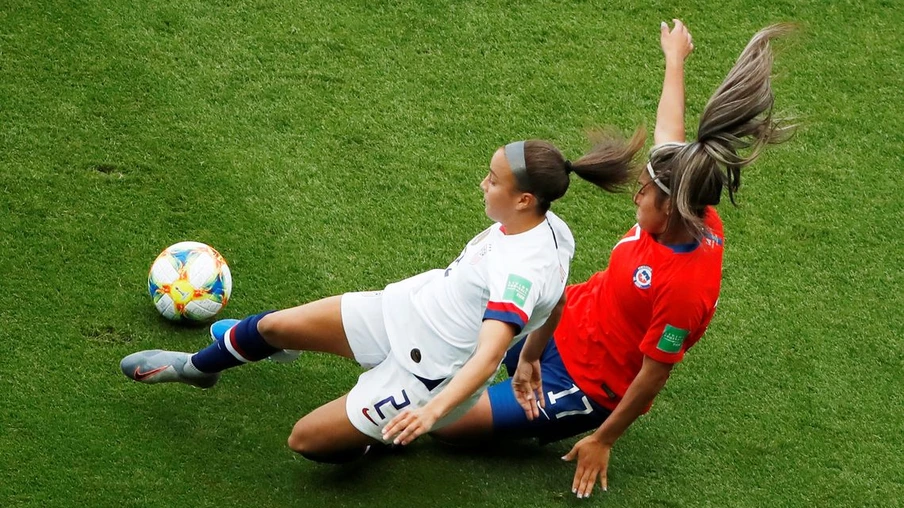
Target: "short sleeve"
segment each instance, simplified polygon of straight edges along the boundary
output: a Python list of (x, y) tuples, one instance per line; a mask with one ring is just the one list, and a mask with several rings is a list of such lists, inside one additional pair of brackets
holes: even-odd
[(483, 320), (491, 319), (508, 323), (516, 328), (515, 335), (519, 334), (529, 320), (540, 294), (540, 285), (535, 276), (523, 272), (519, 273), (501, 270), (490, 275), (489, 287), (490, 293)]
[(674, 364), (682, 360), (686, 351), (700, 339), (714, 314), (715, 308), (709, 309), (700, 294), (684, 288), (664, 291), (654, 299), (651, 324), (641, 342), (640, 349), (645, 355), (660, 362)]

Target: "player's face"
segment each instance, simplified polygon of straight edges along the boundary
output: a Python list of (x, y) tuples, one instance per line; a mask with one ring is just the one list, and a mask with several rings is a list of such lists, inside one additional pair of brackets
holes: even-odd
[(646, 172), (642, 172), (638, 180), (638, 189), (634, 196), (634, 202), (637, 207), (636, 216), (638, 223), (643, 230), (653, 235), (658, 235), (664, 232), (666, 229), (669, 217), (668, 211), (669, 199), (663, 199), (658, 205), (657, 203), (660, 192), (656, 184)]
[(484, 194), (485, 208), (487, 216), (496, 222), (505, 223), (514, 213), (523, 193), (517, 189), (515, 179), (502, 148), (496, 151), (491, 160), (489, 172), (480, 185)]

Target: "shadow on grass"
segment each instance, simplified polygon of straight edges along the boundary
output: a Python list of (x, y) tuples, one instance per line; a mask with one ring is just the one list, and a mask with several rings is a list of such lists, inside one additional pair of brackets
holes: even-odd
[[(430, 498), (430, 506), (450, 506), (481, 505), (499, 495), (500, 486), (534, 484), (538, 483), (538, 473), (563, 466), (560, 457), (570, 448), (571, 440), (540, 447), (535, 440), (502, 441), (470, 446), (454, 446), (429, 438), (423, 438), (408, 447), (382, 448), (359, 460), (345, 465), (327, 465), (308, 463), (298, 471), (298, 494), (303, 498), (315, 492), (321, 496), (341, 498), (344, 505), (366, 504), (378, 500), (394, 499), (401, 506), (406, 505), (406, 497), (419, 504)], [(553, 499), (560, 498), (566, 491), (570, 473), (563, 470), (564, 475), (546, 475), (536, 486), (548, 494), (555, 492)]]

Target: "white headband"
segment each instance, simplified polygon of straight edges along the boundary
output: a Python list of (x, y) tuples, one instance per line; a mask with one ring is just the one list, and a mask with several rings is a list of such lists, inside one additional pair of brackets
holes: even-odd
[(653, 182), (666, 194), (670, 196), (671, 192), (660, 180), (656, 175), (650, 162), (647, 162), (646, 168)]

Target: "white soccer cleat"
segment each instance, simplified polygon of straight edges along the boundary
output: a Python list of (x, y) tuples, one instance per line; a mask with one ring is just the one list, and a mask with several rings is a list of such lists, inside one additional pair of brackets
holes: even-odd
[(188, 353), (159, 350), (147, 350), (131, 354), (122, 359), (120, 367), (124, 375), (135, 381), (148, 384), (178, 382), (202, 388), (209, 388), (216, 384), (220, 376), (220, 373), (209, 374), (198, 371), (189, 361), (192, 355)]

